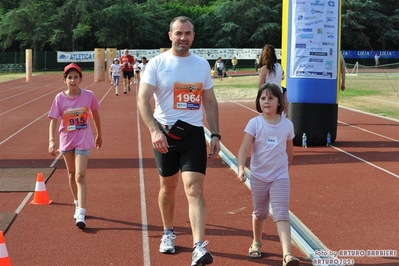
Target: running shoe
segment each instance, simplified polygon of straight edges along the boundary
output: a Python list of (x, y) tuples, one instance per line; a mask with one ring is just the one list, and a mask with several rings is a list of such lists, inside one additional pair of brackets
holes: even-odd
[(191, 266), (202, 266), (212, 264), (213, 260), (213, 257), (210, 252), (208, 252), (205, 248), (205, 246), (210, 242), (206, 241), (200, 245), (196, 245), (194, 248), (192, 255), (192, 261)]
[(170, 233), (172, 234), (163, 234), (159, 250), (162, 253), (171, 254), (175, 253), (175, 239), (176, 237), (174, 233)]
[(81, 229), (85, 228), (86, 225), (85, 220), (85, 215), (81, 214), (80, 213), (76, 219), (76, 226)]

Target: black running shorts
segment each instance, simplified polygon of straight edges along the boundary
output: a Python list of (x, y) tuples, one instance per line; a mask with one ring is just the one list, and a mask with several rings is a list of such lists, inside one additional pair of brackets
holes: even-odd
[(175, 175), (180, 169), (182, 172), (189, 171), (201, 173), (205, 175), (207, 160), (207, 150), (203, 127), (194, 127), (186, 138), (179, 140), (171, 138), (164, 133), (167, 138), (169, 146), (169, 150), (165, 155), (154, 149), (153, 150), (158, 169), (159, 175), (163, 177)]
[(123, 77), (124, 79), (128, 78), (130, 80), (133, 76), (133, 72), (131, 71), (123, 71)]

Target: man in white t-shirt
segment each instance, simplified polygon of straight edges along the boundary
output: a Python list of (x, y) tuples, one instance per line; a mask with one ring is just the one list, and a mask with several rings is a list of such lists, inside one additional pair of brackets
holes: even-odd
[[(213, 263), (213, 257), (205, 248), (208, 242), (204, 240), (206, 207), (203, 192), (203, 184), (205, 176), (207, 156), (214, 157), (220, 152), (218, 110), (218, 104), (214, 93), (209, 64), (206, 60), (193, 54), (189, 50), (194, 39), (194, 25), (191, 19), (187, 17), (181, 16), (173, 19), (170, 24), (169, 37), (172, 43), (171, 49), (149, 60), (141, 79), (138, 95), (138, 107), (141, 115), (151, 134), (151, 139), (160, 179), (160, 189), (158, 200), (163, 222), (164, 231), (159, 250), (163, 253), (175, 253), (175, 237), (173, 224), (175, 200), (174, 196), (179, 176), (182, 178), (189, 207), (189, 214), (194, 246), (191, 266), (207, 265)], [(210, 150), (207, 155), (207, 150), (203, 126), (203, 111), (204, 109), (211, 134)], [(151, 100), (153, 96), (155, 101), (155, 111), (152, 113)]]

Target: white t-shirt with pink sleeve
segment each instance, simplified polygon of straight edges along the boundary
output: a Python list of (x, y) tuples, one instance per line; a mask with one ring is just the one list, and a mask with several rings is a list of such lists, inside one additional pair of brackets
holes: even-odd
[(294, 138), (294, 130), (293, 123), (282, 115), (279, 124), (269, 124), (261, 114), (259, 116), (252, 118), (248, 123), (244, 131), (254, 137), (250, 166), (251, 176), (266, 182), (272, 182), (282, 173), (288, 171), (288, 156), (286, 150), (286, 141)]
[(49, 112), (48, 117), (52, 119), (61, 119), (59, 130), (60, 138), (60, 145), (59, 149), (62, 151), (68, 151), (73, 149), (86, 150), (94, 147), (95, 145), (94, 139), (90, 125), (91, 110), (97, 110), (100, 106), (95, 95), (92, 91), (81, 89), (81, 93), (77, 97), (71, 98), (67, 96), (64, 92), (59, 93), (56, 95)]

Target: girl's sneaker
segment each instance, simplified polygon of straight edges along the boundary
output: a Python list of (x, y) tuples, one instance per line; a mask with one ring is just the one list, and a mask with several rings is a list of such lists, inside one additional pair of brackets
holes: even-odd
[(78, 214), (76, 220), (76, 226), (81, 229), (85, 228), (86, 225), (85, 220), (85, 211), (86, 213), (85, 209), (81, 208), (78, 208), (77, 213), (78, 211)]
[(191, 266), (197, 266), (208, 265), (212, 263), (213, 261), (213, 257), (210, 252), (206, 251), (205, 246), (210, 242), (206, 241), (200, 245), (196, 245), (194, 248), (192, 255), (192, 261)]

